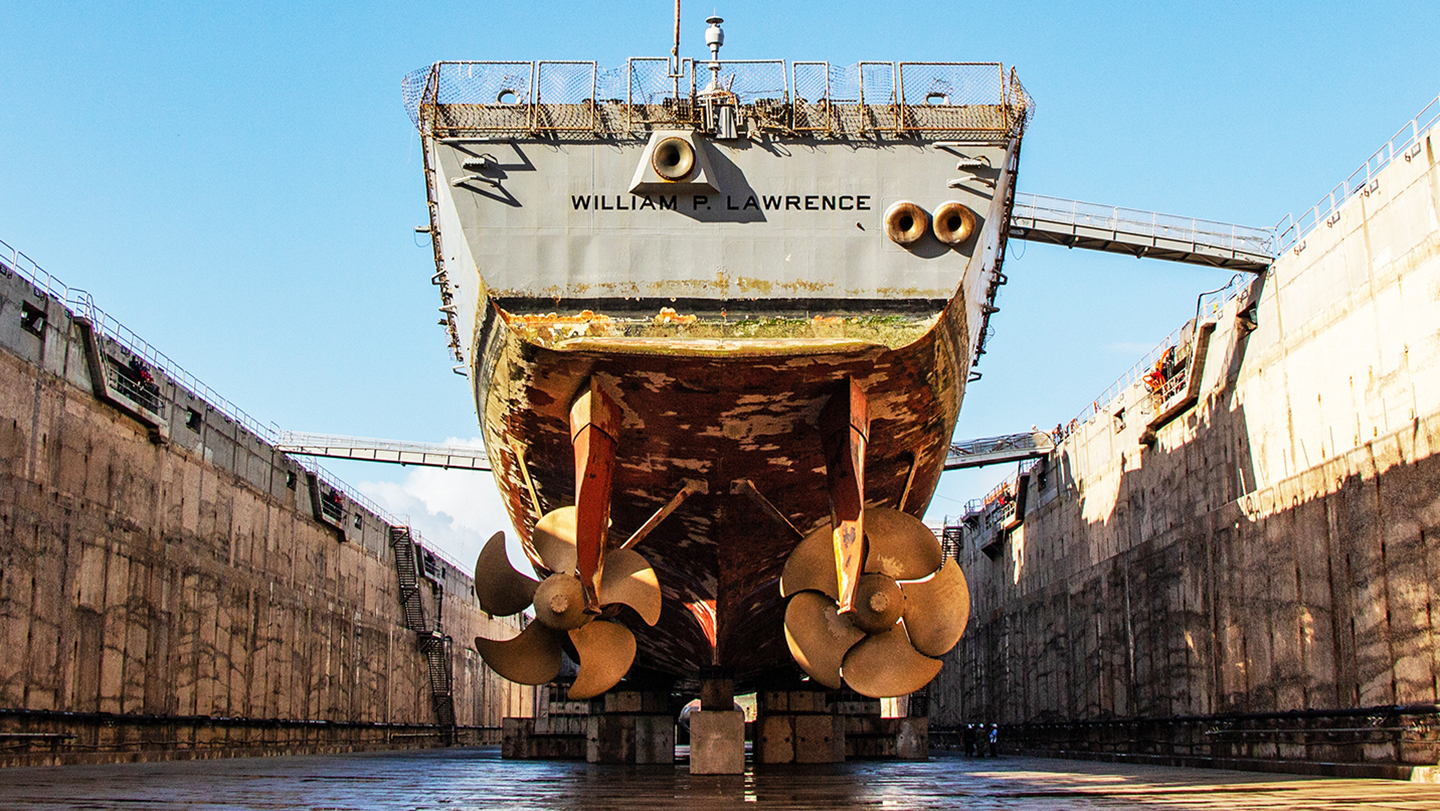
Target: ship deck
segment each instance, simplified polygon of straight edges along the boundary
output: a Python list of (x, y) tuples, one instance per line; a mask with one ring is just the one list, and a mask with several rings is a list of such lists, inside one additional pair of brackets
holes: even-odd
[(682, 804), (693, 811), (760, 806), (785, 809), (858, 808), (1074, 809), (1136, 809), (1159, 806), (1193, 809), (1432, 809), (1440, 806), (1440, 785), (1369, 779), (1312, 778), (1292, 775), (1009, 757), (973, 758), (941, 753), (927, 762), (856, 762), (839, 765), (748, 768), (742, 776), (691, 776), (684, 765), (633, 767), (563, 762), (502, 761), (496, 748), (461, 749), (69, 767), (9, 769), (0, 788), (0, 806), (16, 810), (123, 807), (144, 811), (205, 808), (246, 809), (326, 808), (331, 809), (416, 808), (496, 809), (583, 808), (670, 809)]

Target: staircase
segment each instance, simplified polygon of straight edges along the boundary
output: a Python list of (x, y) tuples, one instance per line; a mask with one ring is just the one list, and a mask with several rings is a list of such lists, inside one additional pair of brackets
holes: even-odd
[(455, 733), (456, 721), (452, 690), (452, 639), (436, 631), (421, 639), (420, 647), (426, 657), (432, 690), (432, 701), (438, 724), (441, 728), (442, 743), (447, 746), (455, 743)]
[(442, 746), (455, 744), (456, 726), (452, 686), (452, 639), (442, 633), (439, 616), (432, 628), (426, 618), (421, 592), (421, 576), (417, 558), (417, 548), (408, 527), (390, 527), (390, 544), (394, 554), (402, 608), (406, 628), (420, 635), (419, 647), (426, 660), (432, 695), (432, 703), (441, 735)]

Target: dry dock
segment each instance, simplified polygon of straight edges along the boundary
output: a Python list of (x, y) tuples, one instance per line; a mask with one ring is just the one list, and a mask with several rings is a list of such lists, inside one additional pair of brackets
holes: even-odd
[(232, 760), (7, 770), (0, 792), (0, 807), (17, 811), (122, 807), (139, 811), (176, 811), (201, 808), (247, 809), (487, 809), (689, 809), (693, 811), (756, 807), (782, 809), (894, 808), (1024, 809), (1028, 811), (1143, 808), (1320, 811), (1349, 808), (1426, 810), (1440, 808), (1440, 786), (1364, 779), (1326, 780), (1214, 770), (1114, 765), (1015, 757), (978, 760), (943, 754), (923, 763), (865, 762), (826, 766), (772, 767), (732, 776), (692, 777), (684, 766), (622, 767), (571, 763), (502, 761), (494, 748)]
[(1201, 298), (1194, 318), (1062, 430), (1058, 448), (961, 521), (962, 563), (974, 597), (970, 627), (930, 692), (932, 724), (999, 723), (1003, 740), (1022, 752), (1407, 778), (1412, 767), (1437, 764), (1440, 656), (1440, 170), (1435, 163), (1440, 137), (1433, 104), (1333, 194), (1278, 235), (1279, 258), (1267, 272)]
[(425, 548), (422, 541), (351, 489), (275, 450), (273, 432), (203, 385), (76, 292), (7, 248), (0, 264), (0, 696), (0, 766), (339, 751), (477, 741), (498, 731), (503, 715), (528, 714), (532, 690), (510, 686), (483, 668), (467, 642), (478, 633), (510, 634), (509, 623), (486, 619), (474, 604), (469, 574)]

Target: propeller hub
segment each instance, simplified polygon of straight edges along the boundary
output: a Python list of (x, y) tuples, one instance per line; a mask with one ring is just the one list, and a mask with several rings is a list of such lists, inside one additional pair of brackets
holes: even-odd
[(856, 590), (855, 607), (851, 618), (854, 625), (867, 633), (880, 633), (895, 625), (903, 613), (904, 597), (897, 582), (888, 575), (874, 573), (861, 575)]
[(584, 598), (581, 583), (575, 575), (557, 573), (545, 579), (536, 590), (534, 602), (537, 620), (555, 630), (566, 631), (581, 627), (591, 618), (584, 611)]

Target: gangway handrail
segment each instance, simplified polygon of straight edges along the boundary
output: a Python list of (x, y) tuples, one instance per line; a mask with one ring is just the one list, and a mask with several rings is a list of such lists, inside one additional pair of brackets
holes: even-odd
[(1270, 229), (1029, 193), (1016, 192), (1008, 224), (1010, 235), (1016, 238), (1188, 263), (1235, 268), (1262, 273), (1274, 260), (1275, 233)]
[[(1074, 225), (1082, 225), (1153, 238), (1159, 237), (1273, 257), (1273, 229), (1231, 223), (1022, 192), (1016, 192), (1013, 218), (1044, 219)], [(1041, 211), (1054, 217), (1036, 217)]]
[(1046, 455), (1054, 448), (1055, 442), (1046, 432), (1036, 430), (1026, 432), (974, 439), (952, 441), (946, 457), (943, 469), (947, 471), (1036, 458)]
[(490, 461), (484, 448), (479, 446), (430, 443), (301, 432), (281, 431), (277, 443), (278, 448), (291, 454), (408, 465), (475, 470), (490, 470)]

